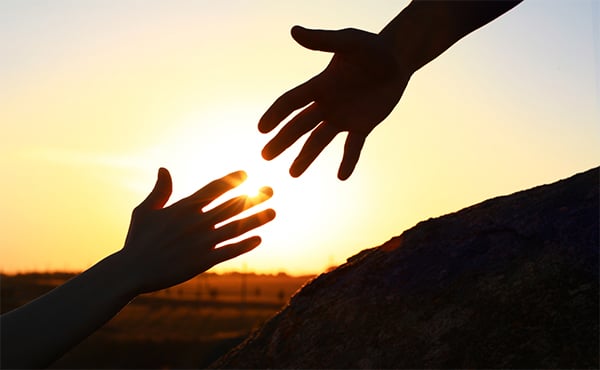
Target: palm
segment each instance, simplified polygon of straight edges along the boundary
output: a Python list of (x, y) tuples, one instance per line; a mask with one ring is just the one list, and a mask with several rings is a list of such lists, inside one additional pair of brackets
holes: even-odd
[(302, 31), (296, 32), (295, 39), (303, 45), (313, 49), (336, 52), (325, 70), (307, 82), (281, 96), (265, 113), (259, 125), (259, 129), (264, 132), (270, 131), (295, 110), (304, 107), (302, 111), (292, 118), (264, 148), (263, 155), (267, 160), (277, 156), (306, 133), (313, 130), (290, 169), (292, 176), (300, 176), (339, 132), (347, 131), (348, 135), (338, 176), (342, 180), (349, 177), (358, 161), (361, 150), (367, 135), (391, 112), (401, 97), (410, 75), (402, 73), (392, 54), (377, 35), (357, 30), (344, 30), (335, 35), (338, 39), (329, 40), (333, 31), (303, 31), (316, 33), (311, 40), (310, 34), (302, 36)]
[(207, 211), (202, 210), (225, 193), (234, 188), (246, 178), (246, 174), (240, 171), (232, 173), (208, 184), (193, 194), (167, 207), (163, 207), (171, 196), (172, 184), (169, 172), (165, 169), (161, 169), (155, 188), (146, 199), (134, 210), (126, 242), (121, 254), (133, 267), (129, 273), (137, 282), (138, 294), (166, 288), (185, 281), (221, 262), (249, 251), (260, 243), (260, 238), (252, 237), (216, 248), (217, 245), (237, 237), (270, 221), (276, 216), (271, 208), (243, 218), (231, 221), (235, 216), (272, 197), (272, 189), (267, 187), (261, 189), (260, 194), (254, 197), (239, 196), (224, 202)]
[(400, 98), (402, 91), (398, 91), (398, 82), (387, 78), (391, 76), (381, 76), (381, 65), (375, 56), (353, 56), (346, 56), (336, 54), (329, 65), (323, 72), (321, 76), (323, 89), (317, 92), (315, 102), (322, 108), (325, 121), (330, 123), (341, 130), (366, 135), (392, 111)]

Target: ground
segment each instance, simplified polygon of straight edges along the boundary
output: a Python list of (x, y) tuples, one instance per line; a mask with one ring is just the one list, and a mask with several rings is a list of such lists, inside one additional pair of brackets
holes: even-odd
[[(219, 275), (208, 273), (172, 288), (138, 297), (102, 328), (85, 340), (53, 365), (52, 368), (196, 368), (205, 366), (245, 339), (252, 330), (258, 327), (282, 308), (292, 294), (311, 278), (311, 276), (294, 277), (283, 274), (276, 275), (234, 274)], [(74, 274), (62, 273), (35, 273), (37, 274), (1, 275), (1, 313), (6, 312), (22, 305), (71, 278)]]

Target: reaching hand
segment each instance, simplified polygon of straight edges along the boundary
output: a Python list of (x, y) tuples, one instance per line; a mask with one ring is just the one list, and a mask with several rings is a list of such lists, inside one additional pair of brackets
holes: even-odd
[(262, 152), (263, 157), (268, 160), (275, 158), (305, 134), (313, 130), (290, 169), (290, 174), (294, 177), (300, 176), (337, 134), (344, 131), (348, 132), (345, 144), (343, 157), (338, 174), (338, 179), (345, 180), (351, 175), (357, 163), (367, 135), (382, 121), (388, 116), (398, 102), (410, 78), (411, 72), (401, 68), (394, 53), (381, 36), (356, 29), (345, 29), (337, 31), (311, 30), (296, 26), (292, 30), (292, 37), (305, 48), (335, 53), (328, 66), (321, 73), (279, 97), (264, 114), (258, 125), (259, 130), (264, 133), (269, 132), (279, 125), (284, 119), (297, 109), (304, 108), (289, 121), (264, 148)]
[(229, 200), (206, 212), (202, 211), (207, 205), (226, 192), (236, 187), (247, 177), (243, 171), (234, 172), (210, 183), (191, 195), (163, 209), (171, 194), (173, 182), (167, 169), (161, 168), (154, 188), (147, 198), (134, 210), (125, 245), (121, 253), (129, 265), (133, 266), (130, 272), (140, 293), (148, 292), (168, 287), (185, 281), (219, 263), (249, 251), (256, 247), (262, 240), (257, 236), (216, 248), (217, 244), (239, 236), (272, 220), (276, 214), (271, 208), (247, 217), (218, 227), (215, 226), (272, 197), (272, 188), (263, 187), (257, 197), (239, 196)]

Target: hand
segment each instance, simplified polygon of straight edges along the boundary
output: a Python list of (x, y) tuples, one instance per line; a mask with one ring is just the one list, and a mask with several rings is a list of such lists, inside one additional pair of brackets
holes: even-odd
[(172, 192), (172, 180), (167, 169), (161, 168), (154, 188), (147, 198), (134, 210), (124, 248), (120, 252), (128, 267), (127, 274), (134, 279), (133, 284), (137, 294), (163, 289), (185, 281), (221, 262), (235, 257), (251, 250), (261, 243), (261, 239), (256, 236), (215, 249), (215, 245), (241, 235), (272, 220), (275, 216), (275, 211), (268, 209), (219, 227), (214, 226), (272, 197), (272, 188), (263, 187), (257, 197), (239, 196), (227, 201), (208, 211), (201, 211), (210, 203), (245, 180), (246, 174), (242, 171), (235, 172), (210, 183), (190, 196), (163, 209)]
[(301, 151), (290, 168), (290, 174), (294, 177), (300, 176), (337, 134), (343, 131), (348, 132), (345, 144), (343, 157), (338, 174), (338, 179), (345, 180), (351, 175), (359, 159), (360, 153), (368, 134), (382, 121), (388, 116), (398, 102), (410, 78), (411, 72), (402, 69), (390, 47), (381, 36), (356, 29), (347, 29), (336, 31), (310, 30), (295, 26), (292, 30), (292, 37), (305, 48), (335, 53), (327, 68), (316, 76), (279, 97), (264, 114), (258, 125), (259, 130), (264, 133), (270, 132), (295, 110), (305, 107), (289, 121), (263, 149), (262, 154), (265, 159), (270, 160), (276, 157), (298, 140), (303, 135), (312, 130)]

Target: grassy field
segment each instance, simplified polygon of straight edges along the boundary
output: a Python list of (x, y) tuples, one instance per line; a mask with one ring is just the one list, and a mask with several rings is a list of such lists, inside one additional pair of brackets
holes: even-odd
[[(102, 328), (85, 340), (53, 365), (52, 368), (193, 368), (204, 367), (245, 339), (252, 330), (258, 327), (282, 308), (293, 293), (313, 276), (292, 277), (284, 274), (270, 275), (240, 274), (236, 273), (221, 275), (207, 273), (176, 287), (138, 297)], [(46, 274), (1, 275), (1, 313), (6, 312), (22, 305), (69, 279), (74, 275), (58, 273)]]

